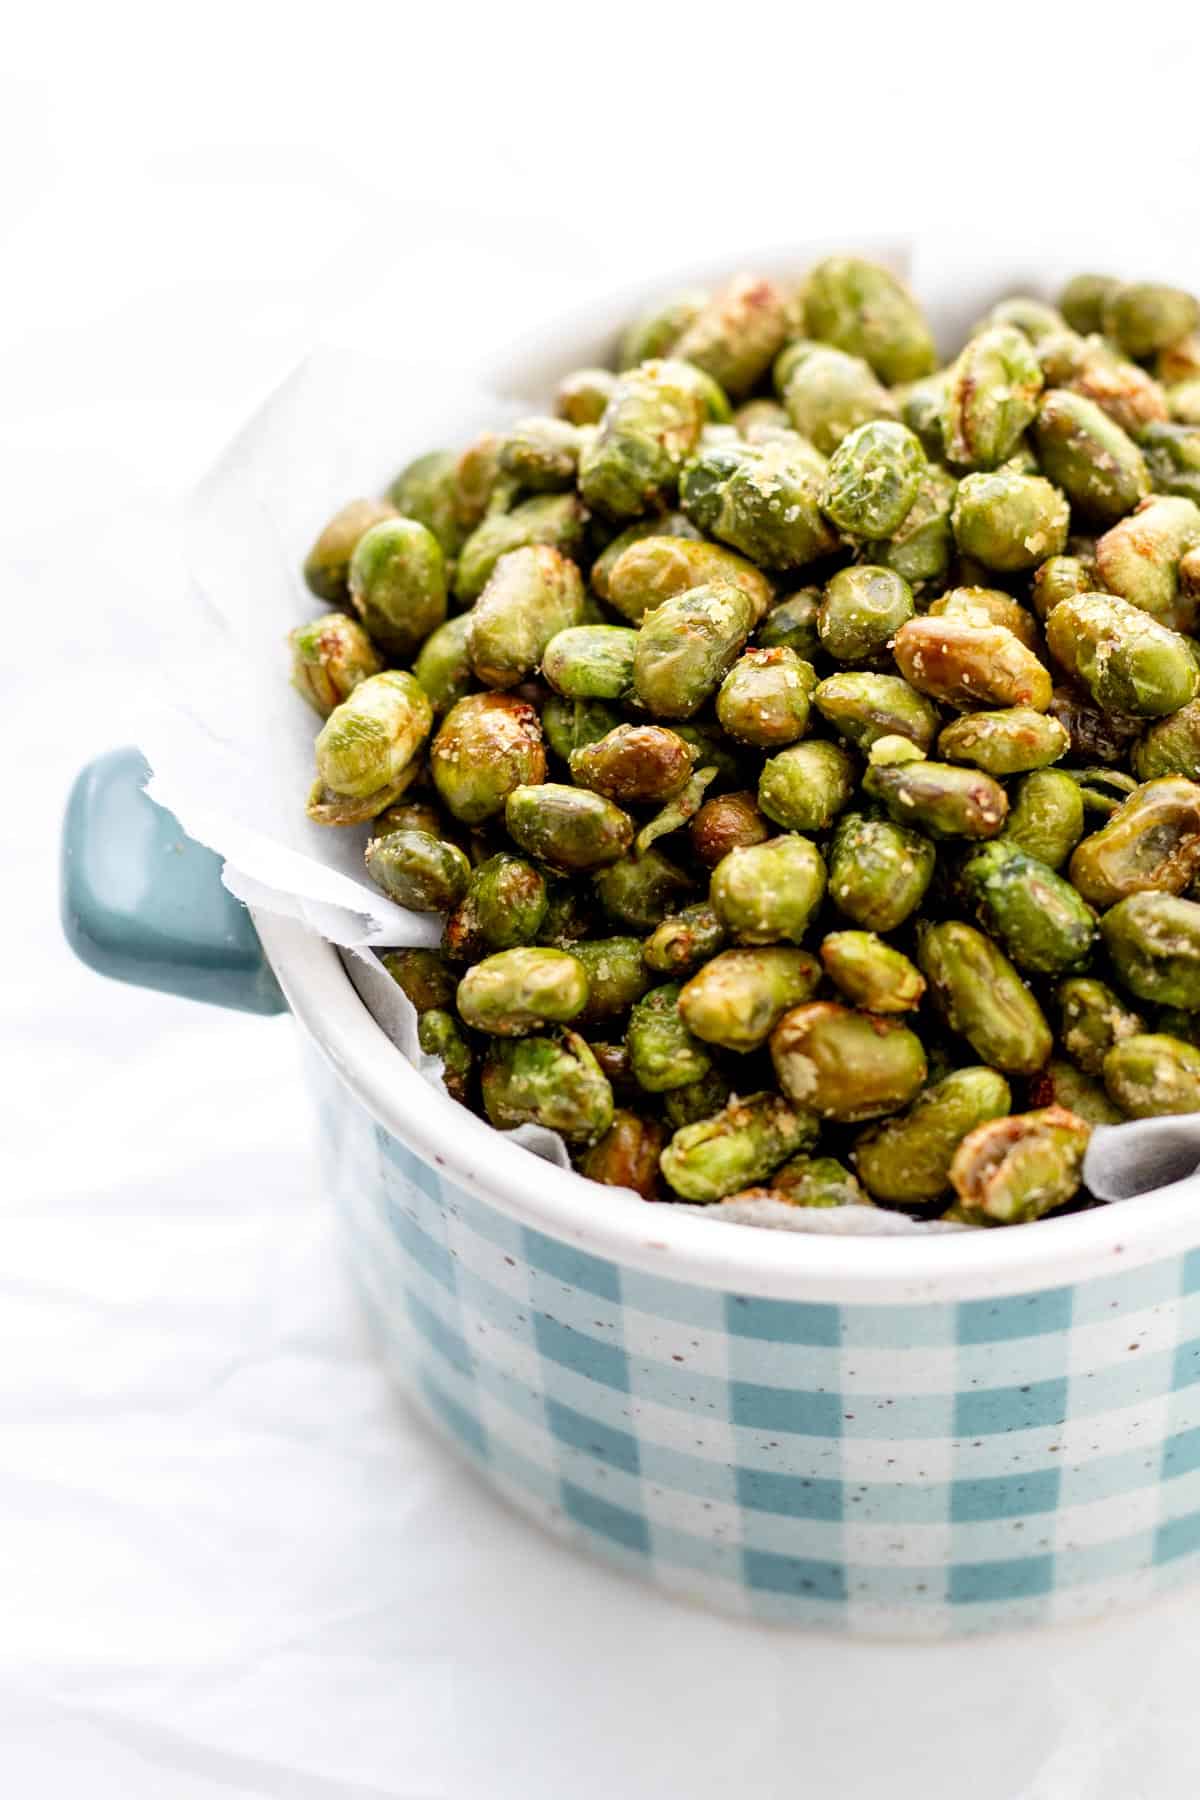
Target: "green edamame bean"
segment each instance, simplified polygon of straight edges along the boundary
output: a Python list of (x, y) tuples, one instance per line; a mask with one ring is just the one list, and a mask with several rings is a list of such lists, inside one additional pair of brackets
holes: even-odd
[(453, 1013), (442, 1009), (429, 1009), (419, 1016), (417, 1031), (419, 1049), (426, 1055), (438, 1057), (442, 1063), (442, 1080), (449, 1095), (463, 1104), (467, 1104), (475, 1057)]
[(1055, 993), (1060, 1012), (1060, 1040), (1069, 1057), (1086, 1073), (1095, 1076), (1101, 1075), (1105, 1057), (1114, 1044), (1145, 1031), (1144, 1023), (1140, 1016), (1124, 1002), (1108, 984), (1095, 978), (1077, 977), (1062, 982)]
[(586, 1145), (602, 1137), (613, 1121), (612, 1089), (586, 1042), (578, 1034), (568, 1030), (555, 1037), (493, 1038), (481, 1074), (481, 1091), (486, 1114), (492, 1124), (505, 1130), (531, 1122), (557, 1132), (571, 1144)]
[(999, 625), (1005, 627), (1028, 649), (1036, 652), (1040, 639), (1037, 623), (1028, 610), (1004, 590), (977, 586), (961, 586), (949, 590), (931, 603), (928, 608), (929, 617), (949, 616), (977, 625)]
[(632, 624), (638, 624), (662, 602), (700, 586), (726, 582), (740, 588), (751, 602), (755, 619), (763, 618), (771, 602), (773, 586), (766, 576), (744, 557), (723, 546), (666, 534), (645, 536), (628, 545), (609, 567), (604, 598)]
[(381, 889), (399, 905), (420, 912), (446, 912), (465, 895), (470, 876), (470, 863), (460, 848), (424, 830), (401, 830), (371, 839), (365, 853), (366, 871)]
[(851, 1004), (873, 1013), (908, 1012), (918, 1005), (925, 991), (925, 980), (909, 959), (875, 933), (859, 930), (844, 930), (828, 934), (821, 942), (820, 959), (826, 973)]
[(380, 959), (386, 971), (402, 990), (419, 1014), (432, 1009), (445, 1009), (451, 1004), (457, 983), (454, 976), (439, 952), (426, 948), (406, 948), (383, 953)]
[(958, 482), (948, 471), (936, 465), (928, 465), (921, 478), (916, 497), (900, 526), (887, 538), (867, 543), (863, 550), (870, 562), (889, 569), (918, 589), (944, 581), (949, 573), (955, 550), (951, 519)]
[(662, 801), (679, 791), (689, 779), (693, 764), (693, 751), (677, 733), (665, 726), (621, 724), (571, 753), (569, 760), (572, 777), (578, 785), (587, 787), (619, 803)]
[(999, 777), (1040, 769), (1062, 757), (1070, 747), (1069, 733), (1064, 726), (1050, 715), (1027, 708), (1009, 708), (995, 711), (964, 714), (941, 730), (937, 742), (938, 756), (951, 763), (966, 763)]
[(789, 647), (803, 660), (810, 661), (820, 646), (817, 620), (822, 597), (821, 590), (816, 588), (802, 588), (771, 606), (755, 634), (756, 645), (762, 648)]
[(895, 634), (893, 652), (897, 666), (911, 685), (932, 698), (961, 708), (1022, 706), (1046, 712), (1054, 688), (1049, 671), (1007, 626), (977, 624), (961, 617), (948, 614), (910, 619)]
[(446, 580), (444, 559), (440, 544), (426, 527), (411, 519), (389, 518), (373, 526), (357, 540), (348, 573), (349, 597), (369, 636), (397, 659), (405, 660), (414, 655), (422, 641), (446, 618)]
[(1035, 571), (1031, 583), (1031, 595), (1038, 617), (1045, 621), (1060, 601), (1078, 594), (1096, 590), (1095, 566), (1076, 556), (1064, 554), (1057, 554), (1048, 557)]
[(592, 441), (584, 448), (579, 461), (579, 489), (584, 501), (616, 519), (636, 517), (658, 506), (673, 494), (683, 464), (699, 442), (706, 407), (686, 365), (668, 360), (650, 360), (626, 371), (619, 378)]
[(890, 820), (855, 812), (841, 816), (830, 849), (829, 891), (832, 902), (859, 926), (881, 932), (894, 930), (917, 909), (924, 897), (933, 874), (936, 856), (933, 844), (916, 831)]
[(764, 1044), (783, 1013), (812, 996), (820, 977), (820, 966), (807, 951), (768, 945), (764, 948), (724, 950), (710, 960), (681, 988), (678, 1010), (694, 1036), (732, 1051), (749, 1052)]
[(1175, 712), (1194, 698), (1200, 685), (1200, 673), (1185, 640), (1150, 617), (1147, 613), (1115, 596), (1091, 592), (1063, 599), (1046, 620), (1046, 641), (1053, 657), (1068, 674), (1084, 684), (1102, 710), (1154, 718)]
[(650, 305), (632, 321), (623, 333), (618, 347), (617, 368), (623, 372), (648, 360), (667, 356), (685, 329), (709, 302), (708, 291), (698, 288), (689, 288)]
[(430, 699), (436, 714), (444, 714), (471, 689), (475, 681), (468, 648), (471, 621), (470, 614), (459, 614), (445, 621), (426, 638), (413, 664), (413, 672)]
[(1193, 700), (1175, 712), (1154, 722), (1132, 749), (1132, 764), (1139, 781), (1149, 781), (1166, 775), (1177, 775), (1200, 782), (1200, 701)]
[(431, 746), (430, 761), (432, 776), (440, 798), (455, 818), (473, 826), (503, 810), (507, 796), (518, 786), (542, 782), (546, 771), (546, 759), (537, 712), (531, 704), (510, 694), (486, 693), (466, 696), (451, 706)]
[(942, 418), (945, 454), (950, 462), (972, 469), (992, 470), (1012, 454), (1023, 432), (1034, 419), (1043, 382), (1040, 364), (1026, 335), (1008, 324), (984, 330), (967, 342), (952, 369)]
[(542, 657), (542, 673), (548, 684), (562, 697), (575, 700), (617, 700), (626, 695), (632, 684), (637, 633), (631, 629), (604, 624), (578, 624), (557, 632), (545, 645)]
[(516, 422), (503, 437), (499, 451), (500, 472), (520, 489), (532, 492), (554, 492), (571, 488), (575, 482), (581, 450), (588, 438), (577, 426), (562, 418), (535, 416)]
[(950, 1168), (951, 1182), (965, 1213), (1002, 1225), (1034, 1220), (1071, 1199), (1080, 1186), (1083, 1157), (1091, 1134), (1087, 1122), (1055, 1105), (976, 1126), (960, 1144)]
[(633, 678), (639, 700), (653, 716), (670, 719), (689, 719), (716, 690), (746, 642), (753, 620), (752, 606), (741, 589), (725, 584), (697, 587), (665, 601), (643, 620), (635, 646)]
[(500, 556), (470, 615), (466, 644), (474, 673), (479, 680), (494, 689), (515, 686), (536, 669), (554, 636), (579, 623), (583, 606), (583, 584), (576, 564), (548, 545), (529, 545)]
[(593, 888), (603, 911), (616, 923), (631, 931), (646, 933), (653, 931), (680, 898), (693, 885), (689, 877), (654, 846), (637, 856), (625, 856), (598, 871), (593, 878)]
[(812, 699), (820, 714), (856, 747), (866, 751), (882, 737), (897, 735), (907, 738), (925, 752), (931, 747), (938, 725), (938, 714), (928, 700), (899, 676), (863, 671), (842, 671), (817, 684)]
[(519, 1036), (550, 1023), (567, 1023), (579, 1016), (587, 1004), (589, 992), (588, 974), (580, 960), (564, 950), (523, 945), (488, 956), (468, 970), (459, 983), (456, 999), (459, 1015), (470, 1028), (501, 1036)]
[(1181, 592), (1179, 568), (1182, 557), (1200, 542), (1200, 508), (1193, 500), (1176, 496), (1152, 495), (1100, 537), (1096, 545), (1096, 568), (1102, 587), (1144, 611), (1170, 629), (1181, 632), (1194, 631), (1199, 608), (1196, 597)]
[(913, 761), (885, 762), (874, 760), (880, 749), (908, 740), (885, 738), (877, 740), (862, 784), (865, 792), (880, 801), (897, 824), (910, 824), (936, 838), (992, 838), (1002, 829), (1007, 811), (1007, 796), (997, 781), (982, 770), (923, 759), (918, 751)]
[(959, 482), (952, 510), (952, 527), (959, 551), (992, 569), (1008, 572), (1031, 570), (1048, 557), (1060, 554), (1066, 546), (1071, 509), (1059, 489), (1040, 475), (1017, 474), (1002, 468), (993, 472), (969, 474)]
[(1061, 387), (1045, 391), (1038, 406), (1035, 434), (1038, 455), (1044, 474), (1060, 489), (1082, 516), (1112, 524), (1149, 492), (1149, 477), (1142, 454), (1131, 438), (1094, 401)]
[[(702, 535), (681, 512), (671, 511), (666, 513), (636, 520), (626, 525), (611, 537), (593, 563), (590, 576), (591, 589), (600, 599), (611, 602), (610, 577), (612, 570), (628, 548), (648, 538), (666, 537), (699, 541)], [(599, 521), (592, 520), (592, 530), (600, 529)]]
[(541, 723), (546, 742), (554, 754), (569, 765), (574, 754), (607, 736), (618, 727), (621, 721), (621, 713), (610, 703), (597, 700), (568, 700), (552, 692), (545, 700), (542, 708)]
[(666, 1135), (662, 1125), (627, 1108), (619, 1107), (614, 1111), (611, 1125), (602, 1137), (579, 1157), (577, 1165), (581, 1174), (600, 1184), (629, 1188), (647, 1200), (659, 1199), (659, 1160)]
[(1137, 441), (1145, 459), (1152, 489), (1155, 493), (1181, 497), (1200, 503), (1200, 430), (1197, 426), (1162, 420), (1149, 422), (1138, 434)]
[(823, 897), (826, 884), (826, 869), (819, 851), (807, 838), (788, 834), (758, 844), (732, 849), (714, 869), (710, 886), (710, 903), (731, 935), (741, 944), (768, 944), (784, 940), (799, 942)]
[(916, 434), (929, 458), (941, 458), (944, 454), (943, 422), (953, 369), (948, 367), (911, 382), (900, 384), (892, 388), (892, 399), (898, 405), (901, 421)]
[(543, 927), (549, 907), (548, 885), (540, 872), (525, 860), (503, 851), (486, 859), (472, 871), (465, 895), (447, 918), (443, 939), (445, 953), (460, 961), (473, 961), (489, 952), (509, 949), (533, 942)]
[(1183, 894), (1200, 870), (1200, 784), (1169, 775), (1146, 783), (1139, 787), (1115, 810), (1100, 829), (1084, 839), (1072, 855), (1070, 881), (1091, 905), (1104, 909), (1131, 894), (1147, 890)]
[(1069, 390), (1093, 402), (1125, 432), (1136, 438), (1147, 423), (1167, 418), (1167, 401), (1161, 384), (1097, 333), (1082, 337), (1067, 330), (1043, 338), (1036, 347), (1048, 387)]
[(1032, 296), (1014, 295), (997, 303), (989, 312), (982, 328), (1003, 326), (1018, 329), (1034, 344), (1049, 335), (1062, 330), (1065, 324), (1062, 314), (1055, 308)]
[(764, 1179), (766, 1184), (742, 1190), (728, 1197), (728, 1203), (765, 1199), (792, 1206), (821, 1208), (872, 1204), (855, 1175), (843, 1163), (832, 1157), (814, 1157), (800, 1152)]
[(785, 408), (776, 400), (761, 398), (745, 402), (734, 411), (733, 422), (740, 436), (751, 442), (782, 432), (789, 432), (792, 428)]
[(1020, 967), (1036, 973), (1057, 973), (1078, 966), (1088, 955), (1096, 936), (1095, 915), (1069, 882), (1012, 843), (997, 839), (973, 852), (961, 867), (958, 878), (982, 925), (1002, 941), (1012, 960)]
[(1168, 894), (1140, 892), (1118, 902), (1101, 919), (1101, 933), (1120, 982), (1138, 999), (1191, 1011), (1200, 1010), (1200, 903)]
[(1041, 1108), (1050, 1105), (1063, 1107), (1092, 1126), (1121, 1124), (1124, 1114), (1112, 1101), (1101, 1083), (1063, 1058), (1053, 1058), (1031, 1084), (1031, 1096)]
[(858, 565), (839, 571), (827, 584), (817, 619), (821, 648), (838, 662), (857, 663), (873, 662), (885, 654), (899, 628), (914, 615), (914, 600), (908, 582), (891, 570), (870, 565)]
[(558, 416), (578, 427), (598, 424), (616, 386), (616, 378), (611, 371), (601, 368), (584, 368), (570, 372), (559, 382), (555, 396), (555, 410)]
[(709, 1204), (760, 1180), (813, 1137), (812, 1120), (786, 1103), (778, 1094), (760, 1093), (730, 1100), (720, 1113), (678, 1129), (661, 1155), (661, 1169), (668, 1183), (683, 1199)]
[(500, 558), (519, 549), (539, 545), (556, 549), (566, 558), (572, 558), (582, 545), (587, 513), (576, 493), (537, 495), (505, 511), (483, 516), (464, 542), (456, 564), (454, 592), (464, 604), (476, 600), (483, 591)]
[(562, 784), (544, 782), (536, 786), (524, 785), (512, 789), (505, 802), (505, 820), (508, 832), (520, 848), (555, 872), (569, 874), (615, 862), (629, 850), (634, 831), (629, 815), (598, 793)]
[(926, 926), (918, 935), (918, 963), (927, 980), (933, 1000), (950, 1028), (965, 1038), (982, 1061), (1006, 1074), (1034, 1075), (1050, 1057), (1054, 1039), (1038, 1003), (1000, 949), (980, 931), (962, 921), (949, 920)]
[(726, 733), (740, 743), (767, 749), (791, 743), (804, 734), (808, 724), (812, 698), (818, 680), (811, 665), (786, 646), (750, 649), (745, 650), (721, 683), (716, 702), (718, 720)]
[(1058, 301), (1059, 309), (1067, 323), (1076, 333), (1100, 332), (1107, 299), (1121, 285), (1115, 277), (1090, 273), (1081, 273), (1071, 278), (1060, 292)]
[(894, 419), (897, 415), (897, 404), (864, 360), (826, 344), (802, 341), (788, 345), (776, 361), (774, 371), (775, 384), (795, 432), (811, 443), (819, 454), (830, 455), (856, 427), (875, 419)]
[(358, 543), (368, 530), (380, 522), (395, 518), (397, 509), (388, 501), (364, 497), (342, 507), (324, 527), (309, 552), (303, 568), (304, 579), (311, 592), (328, 604), (343, 607), (349, 600), (348, 578), (351, 559)]
[(932, 1206), (950, 1190), (950, 1168), (960, 1141), (977, 1126), (1008, 1114), (1011, 1104), (1010, 1088), (1002, 1075), (990, 1068), (974, 1066), (957, 1069), (921, 1091), (906, 1112), (861, 1132), (855, 1142), (854, 1161), (860, 1179), (874, 1198), (893, 1205)]
[(784, 1015), (770, 1038), (771, 1053), (780, 1087), (796, 1107), (844, 1123), (860, 1122), (898, 1111), (911, 1101), (926, 1079), (926, 1058), (919, 1038), (896, 1018), (869, 1014), (828, 1002), (814, 1002), (796, 1007)]
[(1117, 285), (1106, 293), (1102, 308), (1102, 331), (1117, 342), (1127, 355), (1139, 358), (1147, 357), (1187, 336), (1200, 320), (1200, 308), (1195, 297), (1186, 291), (1163, 284), (1142, 282)]
[(861, 539), (887, 538), (900, 529), (916, 500), (927, 463), (919, 439), (905, 426), (892, 420), (874, 420), (861, 425), (842, 439), (830, 461), (821, 492), (821, 508), (842, 533)]
[(724, 1074), (715, 1069), (711, 1069), (699, 1080), (663, 1092), (661, 1104), (668, 1124), (673, 1131), (711, 1118), (721, 1111), (731, 1097), (730, 1085)]
[[(460, 539), (459, 550), (460, 555), (466, 541), (489, 516), (503, 514), (512, 504), (516, 496), (514, 484), (502, 476), (500, 467), (501, 435), (485, 430), (459, 453), (454, 464), (452, 495), (454, 514)], [(520, 542), (541, 541), (522, 536)], [(504, 544), (506, 549), (516, 545)]]
[(642, 957), (647, 967), (657, 972), (674, 977), (684, 977), (716, 955), (726, 942), (725, 928), (712, 907), (704, 901), (685, 908), (664, 918), (642, 945)]
[(715, 295), (691, 318), (672, 347), (674, 357), (692, 363), (712, 377), (728, 395), (739, 398), (751, 390), (770, 367), (788, 332), (788, 297), (774, 281), (741, 274)]
[(643, 960), (641, 939), (630, 935), (582, 940), (572, 943), (568, 950), (583, 966), (588, 982), (588, 995), (584, 1008), (575, 1016), (578, 1023), (588, 1026), (624, 1013), (643, 995), (651, 982)]
[(679, 983), (666, 983), (651, 989), (638, 999), (632, 1010), (626, 1037), (633, 1077), (645, 1091), (656, 1093), (688, 1085), (703, 1078), (711, 1066), (711, 1057), (702, 1043), (689, 1029), (679, 1007), (681, 988)]
[(415, 774), (415, 759), (432, 727), (433, 711), (424, 690), (411, 674), (388, 670), (361, 680), (325, 721), (315, 743), (317, 781), (309, 800), (308, 815), (317, 823), (339, 825), (360, 823), (379, 814), (402, 794)]
[(808, 272), (803, 291), (805, 327), (809, 335), (864, 359), (887, 384), (916, 380), (934, 370), (936, 354), (931, 332), (918, 304), (903, 283), (888, 270), (859, 256), (829, 256)]
[(1144, 1118), (1200, 1111), (1200, 1048), (1165, 1034), (1132, 1035), (1112, 1047), (1104, 1058), (1103, 1073), (1106, 1090), (1122, 1113), (1131, 1118)]
[(331, 613), (291, 631), (289, 641), (292, 652), (292, 684), (324, 719), (367, 677), (379, 673), (381, 666), (367, 635), (359, 623), (343, 614)]
[(698, 527), (769, 569), (784, 571), (806, 565), (836, 548), (837, 538), (819, 509), (818, 498), (824, 471), (823, 459), (802, 444), (776, 439), (761, 443), (721, 445), (702, 451), (685, 465), (680, 481), (680, 505)]
[(691, 822), (689, 836), (693, 852), (707, 868), (713, 869), (732, 849), (765, 842), (772, 834), (768, 823), (759, 811), (752, 791), (740, 791), (706, 800)]
[(1084, 803), (1079, 786), (1068, 773), (1048, 768), (1033, 770), (1016, 783), (1011, 793), (1009, 810), (1001, 836), (1053, 869), (1061, 867), (1084, 834)]
[(765, 761), (758, 786), (758, 807), (765, 817), (787, 830), (818, 832), (827, 828), (848, 803), (854, 790), (855, 770), (851, 757), (837, 745), (820, 739), (794, 744)]

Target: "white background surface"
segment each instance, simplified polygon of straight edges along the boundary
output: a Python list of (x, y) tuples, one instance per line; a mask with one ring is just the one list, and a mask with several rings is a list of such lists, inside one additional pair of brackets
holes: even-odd
[(462, 9), (260, 6), (41, 8), (7, 27), (0, 53), (0, 550), (5, 801), (0, 809), (3, 1057), (0, 1085), (0, 1736), (5, 1791), (29, 1800), (559, 1800), (959, 1793), (981, 1800), (1176, 1800), (1200, 1785), (1195, 1703), (1200, 1595), (1098, 1629), (930, 1650), (790, 1639), (682, 1611), (580, 1564), (492, 1506), (392, 1400), (360, 1335), (315, 1177), (290, 1025), (222, 1014), (102, 982), (68, 960), (57, 934), (54, 857), (61, 801), (79, 763), (126, 737), (122, 652), (138, 625), (127, 582), (140, 548), (129, 510), (184, 490), (246, 413), (313, 340), (369, 310), (409, 343), (495, 340), (596, 286), (739, 243), (934, 225), (950, 234), (1046, 233), (1169, 276), (1172, 240), (1194, 241), (1200, 156), (1195, 107), (1200, 65), (1191, 25), (1037, 8), (806, 12), (670, 7)]

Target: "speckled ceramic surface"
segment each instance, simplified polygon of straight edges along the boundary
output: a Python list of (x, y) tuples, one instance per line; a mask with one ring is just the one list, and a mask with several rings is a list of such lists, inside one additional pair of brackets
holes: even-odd
[(651, 1275), (519, 1223), (437, 1171), (366, 1114), (322, 1059), (313, 1057), (327, 1179), (342, 1213), (355, 1272), (402, 1384), (502, 1494), (550, 1528), (623, 1568), (723, 1608), (768, 1619), (854, 1631), (935, 1635), (1090, 1615), (1178, 1580), (1200, 1552), (1200, 1251), (1171, 1256), (1110, 1277), (993, 1299), (895, 1305), (791, 1303)]

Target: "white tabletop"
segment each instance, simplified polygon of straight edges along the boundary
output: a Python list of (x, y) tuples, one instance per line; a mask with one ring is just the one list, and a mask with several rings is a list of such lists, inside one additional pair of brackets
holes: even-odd
[(929, 1649), (786, 1637), (683, 1610), (578, 1561), (496, 1507), (392, 1396), (361, 1333), (317, 1181), (291, 1023), (228, 1015), (104, 982), (67, 958), (57, 928), (54, 857), (61, 803), (78, 764), (127, 736), (121, 650), (138, 626), (121, 579), (139, 548), (129, 509), (178, 493), (307, 343), (382, 307), (412, 342), (494, 340), (593, 287), (732, 244), (932, 223), (951, 234), (1000, 228), (1160, 246), (1195, 219), (1197, 54), (1141, 21), (1115, 44), (1097, 19), (1048, 19), (1049, 8), (904, 10), (874, 31), (760, 10), (717, 18), (698, 9), (610, 6), (600, 36), (595, 9), (336, 9), (332, 15), (242, 6), (41, 9), (0, 52), (0, 321), (1, 730), (8, 754), (0, 828), (4, 1047), (0, 1102), (0, 1731), (6, 1791), (34, 1800), (554, 1800), (971, 1794), (973, 1800), (1182, 1800), (1200, 1785), (1194, 1690), (1200, 1592), (1101, 1628)]

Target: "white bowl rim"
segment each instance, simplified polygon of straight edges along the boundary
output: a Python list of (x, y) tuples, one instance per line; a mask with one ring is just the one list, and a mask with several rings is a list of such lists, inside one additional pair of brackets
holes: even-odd
[(614, 1262), (678, 1282), (774, 1299), (835, 1304), (950, 1303), (1061, 1287), (1108, 1276), (1200, 1246), (1200, 1174), (1149, 1196), (1066, 1217), (1001, 1230), (891, 1237), (808, 1235), (695, 1216), (702, 1208), (642, 1202), (624, 1190), (607, 1190), (539, 1158), (427, 1083), (384, 1033), (357, 994), (334, 947), (300, 921), (256, 910), (255, 925), (291, 1010), (359, 1102), (378, 1123), (455, 1182), (518, 1222)]

